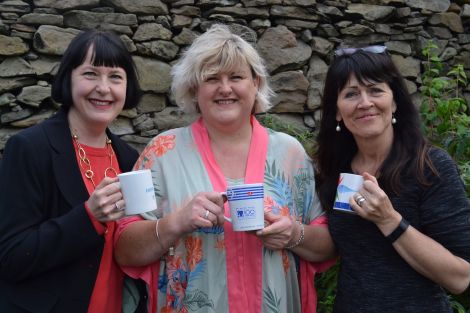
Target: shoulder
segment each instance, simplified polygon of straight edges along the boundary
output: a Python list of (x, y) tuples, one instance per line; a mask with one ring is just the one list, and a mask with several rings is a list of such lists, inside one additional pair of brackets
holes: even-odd
[(285, 133), (272, 130), (273, 129), (266, 128), (268, 132), (269, 140), (269, 144), (274, 146), (278, 148), (282, 147), (283, 148), (296, 149), (300, 151), (304, 151), (304, 149), (300, 142), (295, 138), (292, 136)]
[(190, 132), (190, 127), (179, 127), (181, 128), (176, 128), (164, 131), (153, 138), (149, 143), (149, 145), (171, 145), (176, 143), (176, 141), (179, 141), (184, 139), (190, 137), (191, 131)]
[(40, 123), (22, 130), (18, 132), (9, 138), (6, 145), (5, 149), (13, 145), (23, 145), (28, 146), (32, 149), (36, 149), (44, 147), (44, 145), (47, 141), (47, 135), (46, 130), (49, 126), (50, 122), (47, 120)]
[(185, 126), (187, 127), (182, 127), (170, 129), (163, 132), (159, 134), (154, 138), (157, 138), (163, 136), (174, 136), (186, 134), (190, 132), (190, 126)]
[(429, 185), (425, 188), (430, 192), (435, 192), (434, 188), (442, 188), (442, 190), (448, 190), (449, 194), (457, 195), (461, 188), (465, 189), (463, 180), (460, 176), (459, 169), (456, 162), (452, 158), (445, 150), (435, 147), (431, 147), (428, 152), (428, 157), (431, 163), (426, 165), (424, 174)]
[[(152, 138), (142, 152), (137, 162), (139, 167), (142, 161), (145, 161), (165, 158), (165, 156), (172, 155), (172, 151), (174, 151), (176, 146), (184, 146), (184, 144), (178, 144), (182, 140), (188, 140), (183, 138), (188, 138), (190, 133), (188, 127), (182, 127), (165, 131)], [(152, 165), (153, 161), (150, 162)]]
[(448, 152), (440, 148), (433, 146), (429, 149), (428, 154), (428, 156), (432, 163), (432, 165), (438, 173), (449, 172), (455, 172), (457, 171), (457, 167), (456, 163), (453, 159), (448, 153)]
[(266, 160), (270, 165), (272, 161), (287, 170), (297, 172), (298, 170), (307, 168), (309, 171), (313, 171), (313, 164), (312, 160), (300, 142), (295, 138), (285, 133), (274, 131), (268, 128), (269, 140), (267, 158)]
[(1, 160), (2, 166), (19, 169), (20, 168), (24, 169), (28, 167), (33, 167), (42, 170), (45, 164), (51, 161), (53, 149), (49, 143), (45, 132), (42, 123), (23, 130), (10, 137), (6, 143)]
[(62, 138), (69, 128), (67, 119), (66, 114), (63, 110), (60, 110), (45, 120), (35, 125), (22, 130), (10, 138), (11, 142), (25, 143), (30, 142), (34, 143), (35, 149), (43, 149), (49, 145), (55, 147), (58, 142), (63, 142), (58, 138)]
[(428, 152), (428, 155), (430, 159), (431, 159), (433, 163), (454, 163), (454, 161), (450, 155), (449, 156), (448, 152), (441, 148), (439, 148), (435, 146), (431, 146)]

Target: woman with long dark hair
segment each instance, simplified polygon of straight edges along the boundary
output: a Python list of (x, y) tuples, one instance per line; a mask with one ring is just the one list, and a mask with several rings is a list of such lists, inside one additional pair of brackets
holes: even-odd
[[(349, 48), (339, 49), (327, 73), (322, 102), (322, 118), (318, 140), (316, 185), (322, 205), (328, 212), (330, 232), (341, 259), (337, 296), (333, 312), (452, 312), (444, 288), (453, 293), (463, 292), (470, 282), (470, 206), (455, 164), (446, 152), (429, 144), (421, 132), (419, 114), (410, 97), (403, 79), (383, 45), (361, 48)], [(342, 172), (363, 175), (364, 186), (348, 201), (355, 215), (332, 209), (339, 177)]]

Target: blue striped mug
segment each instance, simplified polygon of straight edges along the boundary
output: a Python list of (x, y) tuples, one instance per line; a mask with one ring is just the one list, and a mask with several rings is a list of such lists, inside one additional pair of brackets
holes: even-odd
[(232, 223), (233, 229), (235, 231), (247, 231), (258, 230), (264, 228), (264, 207), (263, 203), (264, 199), (264, 187), (262, 183), (258, 183), (254, 184), (247, 184), (235, 185), (227, 187), (227, 191), (221, 194), (226, 195), (230, 209), (230, 217), (225, 216), (226, 220)]

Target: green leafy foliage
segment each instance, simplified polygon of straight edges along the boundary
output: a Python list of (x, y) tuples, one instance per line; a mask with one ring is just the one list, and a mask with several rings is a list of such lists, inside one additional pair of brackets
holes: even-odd
[[(423, 98), (421, 112), (424, 130), (429, 140), (434, 144), (447, 150), (457, 163), (461, 173), (461, 177), (466, 186), (467, 194), (470, 198), (470, 124), (469, 107), (465, 100), (461, 95), (461, 91), (467, 86), (468, 82), (466, 74), (462, 65), (460, 64), (454, 66), (444, 75), (445, 72), (444, 65), (436, 53), (437, 47), (433, 42), (429, 42), (423, 50), (423, 54), (426, 58), (425, 71), (422, 78), (423, 84), (421, 91)], [(470, 288), (461, 295), (450, 295), (449, 298), (453, 309), (455, 313), (470, 313)]]
[(437, 47), (431, 40), (423, 50), (423, 54), (426, 58), (425, 66), (425, 70), (422, 76), (422, 80), (423, 84), (420, 90), (423, 97), (421, 108), (421, 113), (424, 130), (429, 140), (434, 144), (447, 150), (457, 163), (461, 172), (461, 176), (467, 187), (467, 193), (470, 197), (470, 116), (468, 115), (469, 109), (465, 99), (461, 96), (461, 91), (467, 86), (468, 82), (466, 74), (462, 64), (454, 65), (446, 74), (444, 65), (436, 53)]
[(297, 127), (291, 124), (284, 122), (280, 118), (268, 113), (266, 113), (257, 115), (258, 121), (264, 126), (273, 130), (286, 133), (296, 138), (304, 147), (306, 151), (309, 155), (313, 155), (316, 148), (316, 143), (314, 139), (315, 133), (309, 129)]
[(317, 313), (333, 313), (333, 305), (336, 293), (336, 288), (337, 282), (340, 263), (338, 262), (327, 271), (321, 274), (317, 275), (315, 281), (315, 285), (317, 292), (318, 301), (317, 308)]

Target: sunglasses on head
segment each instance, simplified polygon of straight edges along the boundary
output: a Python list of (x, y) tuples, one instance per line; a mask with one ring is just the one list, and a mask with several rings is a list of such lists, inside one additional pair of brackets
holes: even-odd
[(374, 46), (370, 46), (359, 48), (340, 48), (335, 51), (335, 56), (349, 55), (353, 54), (358, 51), (363, 51), (378, 54), (385, 52), (387, 48), (386, 46), (372, 45)]

